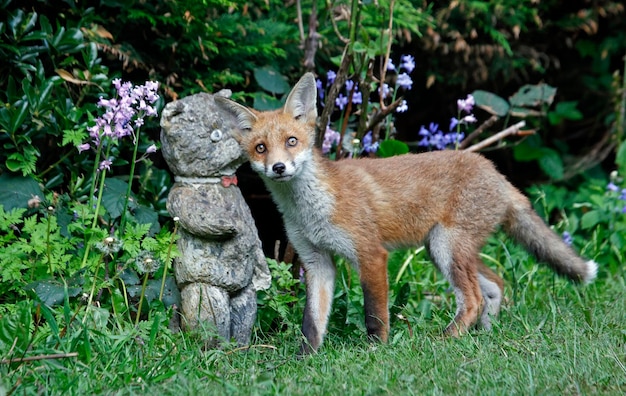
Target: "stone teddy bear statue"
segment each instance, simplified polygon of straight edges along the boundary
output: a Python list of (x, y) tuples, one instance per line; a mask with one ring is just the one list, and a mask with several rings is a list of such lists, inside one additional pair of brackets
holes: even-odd
[[(214, 325), (219, 337), (228, 340), (234, 339), (240, 345), (248, 345), (256, 315), (256, 291), (268, 288), (270, 284), (270, 275), (251, 213), (237, 185), (235, 171), (244, 162), (243, 153), (231, 133), (237, 122), (217, 108), (212, 94), (199, 93), (167, 104), (161, 116), (161, 131), (162, 153), (171, 170), (175, 175), (175, 182), (168, 196), (167, 208), (173, 217), (178, 217), (180, 234), (178, 246), (181, 256), (175, 259), (174, 270), (176, 280), (181, 292), (183, 328), (193, 329), (204, 324)], [(229, 96), (228, 92), (219, 92), (224, 96)], [(217, 342), (216, 338), (207, 341), (211, 343)]]

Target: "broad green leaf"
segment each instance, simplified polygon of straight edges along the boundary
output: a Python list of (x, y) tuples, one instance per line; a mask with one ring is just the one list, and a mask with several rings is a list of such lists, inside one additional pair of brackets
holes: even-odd
[(581, 228), (583, 229), (587, 229), (591, 228), (595, 226), (602, 221), (602, 217), (600, 212), (596, 210), (591, 210), (591, 211), (584, 213), (582, 217), (581, 218)]
[(287, 79), (278, 72), (273, 68), (268, 66), (261, 68), (255, 68), (253, 72), (256, 81), (260, 87), (269, 92), (275, 94), (283, 94), (287, 92), (290, 87)]
[(253, 108), (260, 111), (265, 111), (274, 110), (283, 106), (281, 101), (263, 92), (257, 92), (253, 94), (254, 99), (253, 104)]
[(474, 99), (477, 106), (491, 114), (501, 117), (505, 116), (509, 112), (510, 106), (508, 102), (501, 97), (490, 92), (485, 91), (481, 90), (477, 90), (472, 93)]
[(0, 188), (0, 205), (4, 205), (4, 210), (8, 212), (15, 208), (28, 208), (28, 202), (35, 197), (43, 199), (44, 195), (39, 184), (31, 177), (17, 176), (11, 175), (8, 173), (3, 173), (0, 177), (0, 184), (3, 188)]
[(523, 161), (521, 162), (537, 160), (543, 155), (542, 150), (542, 145), (540, 137), (536, 135), (532, 135), (519, 144), (513, 147), (513, 151), (514, 157), (516, 161)]
[[(114, 178), (106, 178), (105, 185), (102, 197), (102, 204), (112, 218), (116, 218), (120, 217), (124, 208), (124, 203), (128, 187), (128, 184), (122, 180)], [(129, 201), (129, 208), (131, 204)]]
[(396, 140), (385, 140), (380, 143), (379, 148), (377, 152), (377, 155), (384, 158), (389, 157), (405, 154), (409, 152), (409, 148), (407, 144), (403, 142)]
[(149, 235), (154, 235), (160, 231), (160, 225), (158, 219), (158, 213), (151, 208), (145, 206), (139, 205), (134, 211), (133, 216), (135, 220), (138, 224), (150, 224), (151, 226), (149, 231)]
[[(26, 289), (34, 292), (41, 301), (43, 303), (48, 306), (53, 306), (60, 305), (64, 302), (66, 289), (65, 290), (65, 285), (57, 281), (51, 280), (44, 280), (42, 281), (36, 281), (31, 283), (26, 286)], [(70, 297), (75, 297), (80, 293), (81, 289), (76, 287), (68, 287), (67, 292)]]
[(547, 84), (541, 83), (542, 84), (530, 85), (524, 85), (515, 93), (509, 99), (511, 106), (520, 107), (539, 107), (545, 105), (549, 106), (553, 102), (557, 89)]

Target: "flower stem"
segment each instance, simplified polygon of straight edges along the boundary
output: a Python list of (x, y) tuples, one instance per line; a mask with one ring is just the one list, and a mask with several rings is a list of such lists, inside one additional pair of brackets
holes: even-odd
[(147, 284), (149, 273), (150, 272), (146, 271), (143, 282), (139, 301), (138, 308), (135, 320), (135, 326), (137, 326), (140, 318), (142, 306), (143, 301)]
[(177, 231), (178, 223), (176, 218), (173, 220), (175, 221), (174, 230), (173, 230), (168, 248), (167, 256), (165, 261), (159, 296), (159, 301), (162, 301), (165, 285), (168, 268), (169, 263), (171, 258), (171, 253)]
[(130, 171), (128, 181), (128, 186), (124, 202), (124, 206), (122, 214), (120, 228), (120, 232), (119, 236), (122, 240), (125, 231), (127, 211), (130, 198), (132, 191), (132, 183), (134, 179), (135, 168), (139, 142), (139, 135), (140, 129), (138, 129), (136, 133)]

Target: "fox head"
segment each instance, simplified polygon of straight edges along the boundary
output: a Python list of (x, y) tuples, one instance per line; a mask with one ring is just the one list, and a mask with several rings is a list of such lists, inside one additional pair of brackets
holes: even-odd
[(266, 179), (277, 182), (286, 182), (300, 174), (308, 162), (312, 161), (315, 136), (315, 124), (317, 116), (316, 100), (317, 96), (317, 89), (313, 73), (306, 73), (298, 82), (290, 92), (283, 108), (268, 112), (257, 112), (228, 99), (216, 96), (216, 103), (224, 110), (236, 116), (239, 131), (235, 131), (234, 135), (249, 159), (252, 168)]

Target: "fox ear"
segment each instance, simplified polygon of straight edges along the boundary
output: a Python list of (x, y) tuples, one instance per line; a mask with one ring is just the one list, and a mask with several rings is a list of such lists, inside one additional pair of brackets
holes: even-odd
[(214, 97), (216, 105), (221, 109), (226, 112), (232, 115), (236, 118), (237, 122), (237, 126), (239, 130), (244, 131), (250, 130), (252, 126), (258, 119), (256, 115), (246, 107), (235, 102), (227, 98), (215, 95)]
[(296, 119), (306, 123), (315, 122), (317, 117), (317, 90), (315, 78), (313, 74), (309, 72), (303, 75), (288, 96), (284, 108), (284, 112)]

